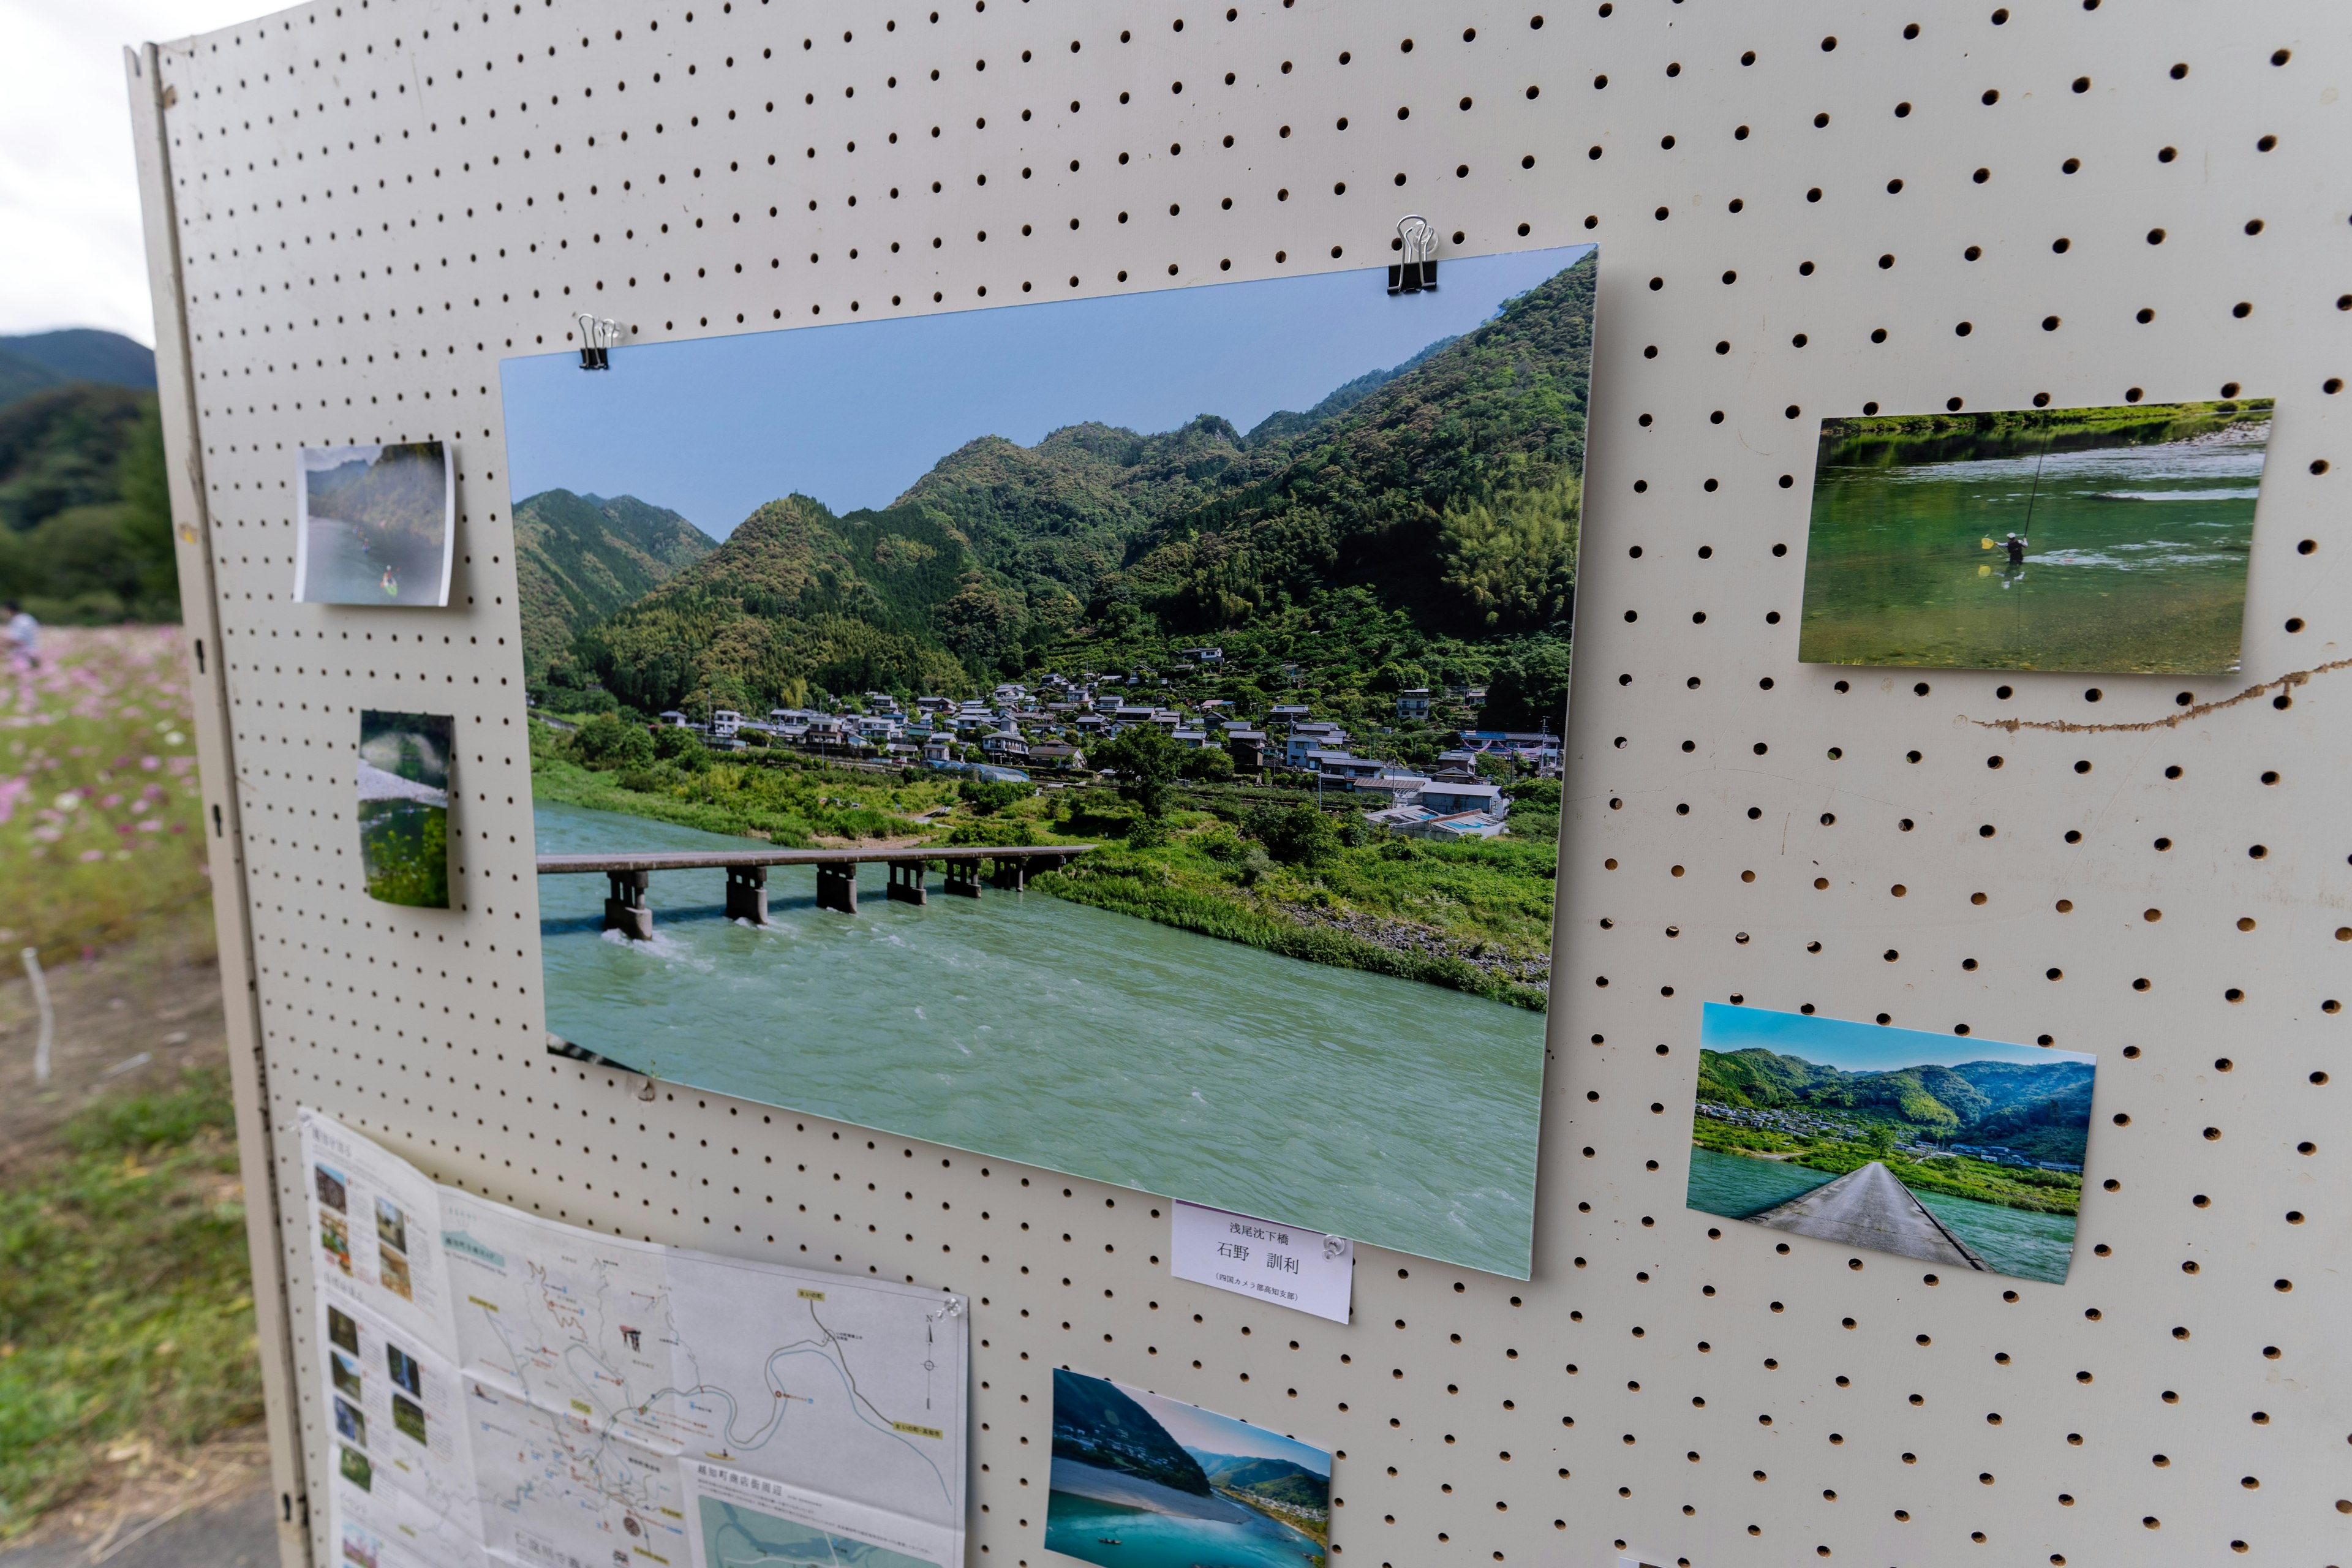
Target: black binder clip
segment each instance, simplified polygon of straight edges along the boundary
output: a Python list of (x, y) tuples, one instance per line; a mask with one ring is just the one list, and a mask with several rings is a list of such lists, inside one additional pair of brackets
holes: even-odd
[(575, 316), (580, 336), (581, 368), (585, 371), (610, 370), (609, 351), (619, 336), (620, 329), (617, 322), (583, 312)]
[(1434, 255), (1437, 233), (1425, 218), (1413, 214), (1402, 219), (1397, 226), (1398, 247), (1402, 258), (1388, 268), (1388, 291), (1391, 295), (1416, 293), (1438, 289), (1437, 264)]

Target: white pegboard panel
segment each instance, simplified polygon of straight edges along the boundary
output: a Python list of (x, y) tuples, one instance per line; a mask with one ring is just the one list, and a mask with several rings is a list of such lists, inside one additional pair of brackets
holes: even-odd
[[(273, 1112), (317, 1104), (449, 1180), (581, 1225), (966, 1289), (978, 1307), (973, 1562), (1041, 1563), (1052, 1363), (1123, 1378), (1337, 1447), (1340, 1562), (1780, 1564), (2340, 1563), (2352, 1493), (2344, 1272), (2352, 1240), (2341, 1110), (2348, 843), (2333, 795), (2350, 759), (2340, 381), (2348, 370), (2344, 26), (2326, 5), (2119, 0), (1748, 5), (1706, 0), (1455, 6), (949, 0), (813, 6), (753, 0), (348, 0), (306, 6), (163, 51), (168, 142)], [(663, 1092), (542, 1055), (524, 719), (497, 379), (500, 356), (562, 347), (575, 308), (618, 317), (641, 342), (1373, 264), (1402, 211), (1429, 213), (1454, 254), (1599, 239), (1602, 287), (1535, 1279), (1524, 1286), (1364, 1248), (1352, 1327), (1286, 1315), (1170, 1280), (1159, 1200), (711, 1096)], [(1793, 661), (1814, 423), (1823, 414), (2215, 396), (2228, 384), (2280, 400), (2254, 541), (2242, 679), (1830, 670)], [(1714, 1221), (1682, 1207), (1698, 1004), (1730, 999), (2091, 1050), (2102, 1060), (2088, 1197), (2070, 1283), (1924, 1278), (1915, 1264)], [(449, 439), (464, 518), (452, 610), (423, 615), (289, 603), (294, 450), (304, 443)], [(354, 883), (348, 762), (362, 706), (459, 714), (463, 907), (444, 916), (369, 904)], [(309, 1322), (305, 1237), (287, 1231), (296, 1334)], [(302, 1213), (291, 1146), (278, 1149), (285, 1214)], [(303, 1384), (308, 1451), (327, 1441)]]

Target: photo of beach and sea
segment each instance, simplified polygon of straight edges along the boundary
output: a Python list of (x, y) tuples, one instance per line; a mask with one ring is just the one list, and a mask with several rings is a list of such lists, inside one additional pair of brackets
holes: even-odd
[(301, 602), (414, 607), (446, 606), (454, 552), (455, 507), (453, 465), (444, 442), (423, 442), (302, 448), (299, 456), (295, 585), (294, 598)]
[(1822, 421), (1808, 541), (1799, 658), (1811, 664), (2214, 675), (2237, 670), (2252, 539), (2273, 405), (2267, 398), (2216, 402), (1832, 418)]
[(1529, 1266), (1597, 258), (1581, 247), (1447, 260), (1442, 291), (1391, 296), (1374, 269), (615, 349), (609, 371), (583, 374), (575, 355), (509, 359), (502, 369), (527, 680), (548, 1027), (566, 1055), (1522, 1279)]
[(1047, 1549), (1109, 1568), (1324, 1568), (1328, 1538), (1331, 1453), (1258, 1426), (1112, 1381), (1055, 1369), (1052, 1464), (1045, 1543)]
[(2081, 1199), (2096, 1058), (2076, 1053), (1713, 1003), (1704, 1005), (1687, 1199), (1689, 1208), (1850, 1247), (1884, 1251), (1945, 1267), (2062, 1284), (2068, 1275)]

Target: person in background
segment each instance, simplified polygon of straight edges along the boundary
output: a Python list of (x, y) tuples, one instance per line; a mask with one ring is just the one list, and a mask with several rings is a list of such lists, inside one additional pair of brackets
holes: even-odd
[(37, 647), (39, 623), (14, 601), (0, 601), (0, 622), (5, 622), (5, 637), (11, 665), (21, 672), (39, 669)]

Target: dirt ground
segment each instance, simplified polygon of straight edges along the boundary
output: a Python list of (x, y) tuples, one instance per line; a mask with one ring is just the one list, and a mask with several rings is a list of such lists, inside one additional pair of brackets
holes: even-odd
[(266, 1435), (257, 1426), (230, 1431), (177, 1458), (158, 1453), (152, 1444), (131, 1440), (108, 1448), (103, 1479), (0, 1551), (0, 1568), (63, 1568), (67, 1564), (114, 1563), (120, 1567), (226, 1568), (249, 1563), (256, 1568), (278, 1561)]
[[(214, 957), (209, 910), (200, 906), (156, 924), (130, 943), (46, 970), (55, 1017), (51, 1079), (44, 1086), (34, 1079), (37, 1013), (21, 959), (12, 952), (0, 960), (0, 1183), (16, 1162), (47, 1147), (52, 1131), (74, 1111), (109, 1096), (171, 1086), (184, 1068), (223, 1061), (226, 1047), (219, 971)], [(268, 1455), (262, 1429), (257, 1426), (228, 1432), (190, 1452), (173, 1457), (145, 1440), (129, 1439), (106, 1448), (96, 1483), (0, 1553), (6, 1562), (141, 1562), (194, 1523), (206, 1524), (231, 1507), (246, 1535), (256, 1533), (243, 1516), (267, 1508)]]
[(46, 969), (46, 979), (56, 1017), (50, 1082), (43, 1086), (33, 1076), (37, 1027), (32, 991), (18, 954), (0, 954), (0, 1180), (18, 1155), (40, 1145), (46, 1135), (73, 1112), (101, 1098), (131, 1089), (168, 1087), (184, 1067), (221, 1062), (226, 1047), (218, 967), (214, 959), (209, 910), (200, 907), (171, 921), (160, 921), (131, 943)]

